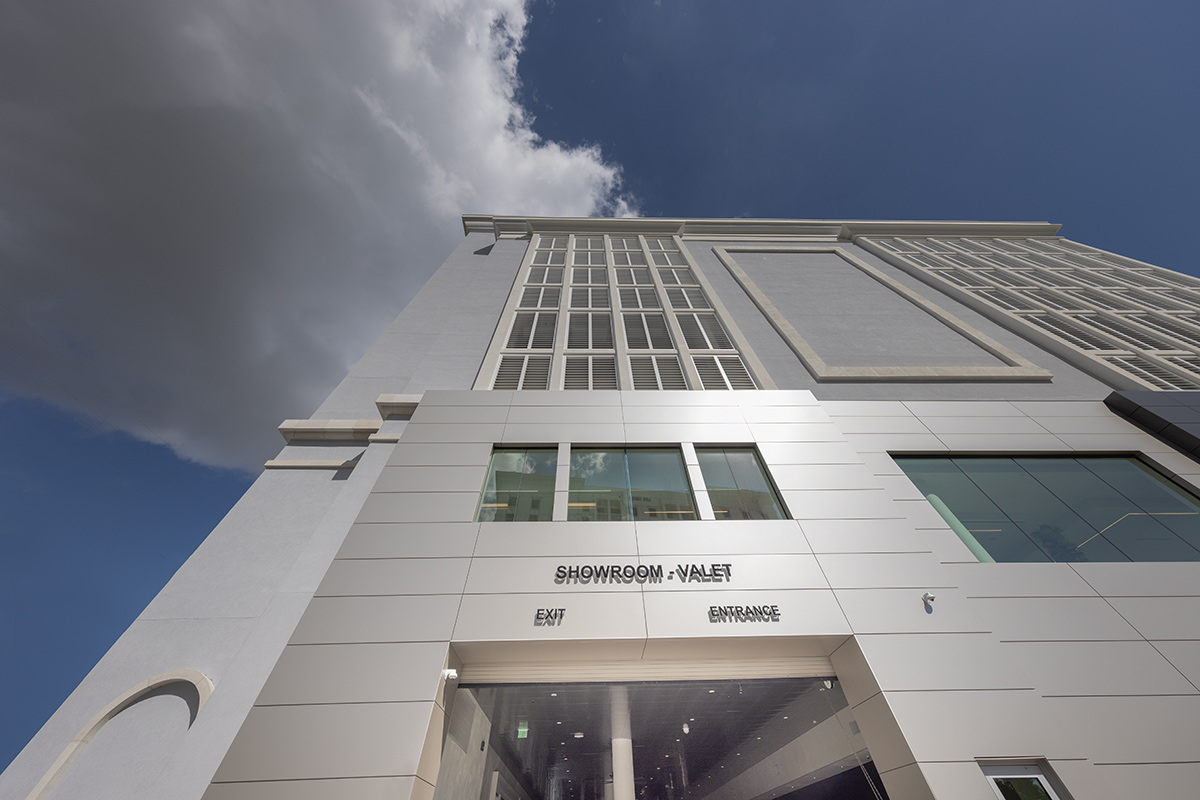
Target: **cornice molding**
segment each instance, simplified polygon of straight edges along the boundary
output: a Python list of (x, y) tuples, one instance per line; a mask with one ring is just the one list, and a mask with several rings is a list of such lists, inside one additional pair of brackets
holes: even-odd
[(499, 237), (544, 232), (612, 233), (629, 232), (647, 235), (680, 235), (708, 237), (760, 235), (765, 236), (815, 236), (852, 241), (859, 236), (974, 236), (997, 237), (1048, 237), (1057, 235), (1062, 225), (1044, 222), (925, 221), (817, 220), (761, 219), (550, 217), (503, 216), (480, 214), (463, 214), (462, 218), (464, 234), (483, 232)]

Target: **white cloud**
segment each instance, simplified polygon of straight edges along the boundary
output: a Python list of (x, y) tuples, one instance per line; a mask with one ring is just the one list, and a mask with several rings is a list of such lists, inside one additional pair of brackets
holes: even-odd
[(67, 14), (31, 0), (0, 24), (0, 144), (0, 373), (9, 392), (42, 397), (204, 463), (253, 469), (281, 443), (273, 429), (283, 417), (307, 416), (459, 240), (459, 213), (579, 215), (636, 213), (620, 189), (619, 170), (596, 149), (541, 141), (517, 98), (517, 65), (527, 20), (525, 5), (517, 0), (433, 0), (424, 3), (352, 2), (136, 2), (117, 7), (77, 0)]

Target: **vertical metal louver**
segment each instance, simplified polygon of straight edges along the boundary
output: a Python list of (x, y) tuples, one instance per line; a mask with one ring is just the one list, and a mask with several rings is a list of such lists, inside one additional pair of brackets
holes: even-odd
[(1013, 292), (999, 289), (986, 289), (974, 292), (979, 296), (1002, 308), (1009, 310), (1035, 310), (1036, 306), (1023, 297)]
[(686, 268), (670, 269), (664, 268), (658, 270), (658, 274), (664, 285), (698, 285), (694, 275), (690, 269)]
[(558, 309), (561, 297), (561, 287), (525, 287), (519, 306), (525, 308), (545, 308)]
[(555, 312), (517, 312), (514, 322), (505, 346), (509, 348), (520, 349), (552, 349), (554, 345), (554, 333), (557, 315)]
[(703, 388), (707, 390), (721, 390), (725, 389), (740, 390), (756, 389), (754, 382), (739, 356), (694, 356), (693, 361), (700, 377)]
[(551, 364), (551, 356), (506, 355), (501, 357), (495, 380), (492, 389), (505, 390), (544, 390), (549, 388), (549, 379)]
[(617, 282), (620, 285), (651, 285), (653, 282), (648, 268), (616, 268)]
[(629, 356), (634, 390), (683, 390), (688, 388), (677, 356)]
[(683, 309), (707, 309), (712, 307), (701, 288), (697, 287), (683, 288), (671, 287), (666, 289), (672, 308)]
[(696, 313), (694, 314), (678, 314), (677, 318), (686, 343), (689, 348), (695, 350), (722, 349), (733, 349), (732, 344), (716, 315), (712, 313)]
[(960, 286), (971, 288), (986, 288), (990, 286), (986, 281), (969, 271), (961, 269), (938, 269), (931, 272), (933, 274)]
[(611, 317), (608, 313), (573, 313), (569, 314), (567, 349), (613, 349), (613, 333)]
[(564, 390), (618, 389), (615, 356), (566, 356), (564, 366)]
[(609, 298), (609, 290), (605, 288), (572, 288), (570, 308), (608, 308), (610, 303)]
[(649, 313), (626, 313), (623, 317), (627, 346), (631, 349), (670, 349), (674, 346), (663, 314)]
[(653, 287), (642, 288), (638, 287), (623, 287), (618, 290), (621, 306), (625, 308), (661, 308), (661, 304), (656, 291)]
[(1095, 289), (1077, 289), (1068, 291), (1070, 295), (1107, 310), (1118, 310), (1127, 308), (1131, 305), (1119, 296), (1115, 297), (1106, 292)]

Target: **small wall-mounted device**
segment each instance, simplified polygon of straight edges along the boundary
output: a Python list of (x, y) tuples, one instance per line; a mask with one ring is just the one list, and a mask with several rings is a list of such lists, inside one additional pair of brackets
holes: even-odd
[(442, 671), (442, 677), (445, 681), (450, 682), (458, 680), (458, 672), (454, 669), (446, 669)]

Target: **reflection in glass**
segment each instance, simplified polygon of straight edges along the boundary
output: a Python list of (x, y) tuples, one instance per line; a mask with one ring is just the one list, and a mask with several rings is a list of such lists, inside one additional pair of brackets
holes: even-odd
[(1115, 561), (1200, 561), (1200, 503), (1134, 458), (1092, 457), (1071, 458), (1051, 457), (992, 458), (976, 457), (896, 457), (896, 461), (923, 494), (937, 496), (996, 561), (1110, 562)]
[(753, 448), (697, 448), (696, 453), (716, 519), (785, 519), (781, 505)]
[(453, 695), (433, 800), (477, 800), (481, 797), (509, 800), (601, 800), (615, 796), (651, 800), (770, 797), (780, 800), (879, 800), (887, 796), (839, 683), (832, 677), (824, 679), (729, 680), (603, 684), (460, 685)]
[(1054, 800), (1037, 777), (1007, 777), (994, 779), (995, 784), (1004, 800)]
[(513, 449), (493, 451), (476, 521), (548, 521), (552, 519), (554, 489), (557, 458), (557, 449)]
[(572, 449), (568, 505), (568, 521), (691, 520), (697, 518), (681, 454), (678, 450), (668, 448), (648, 449)]

